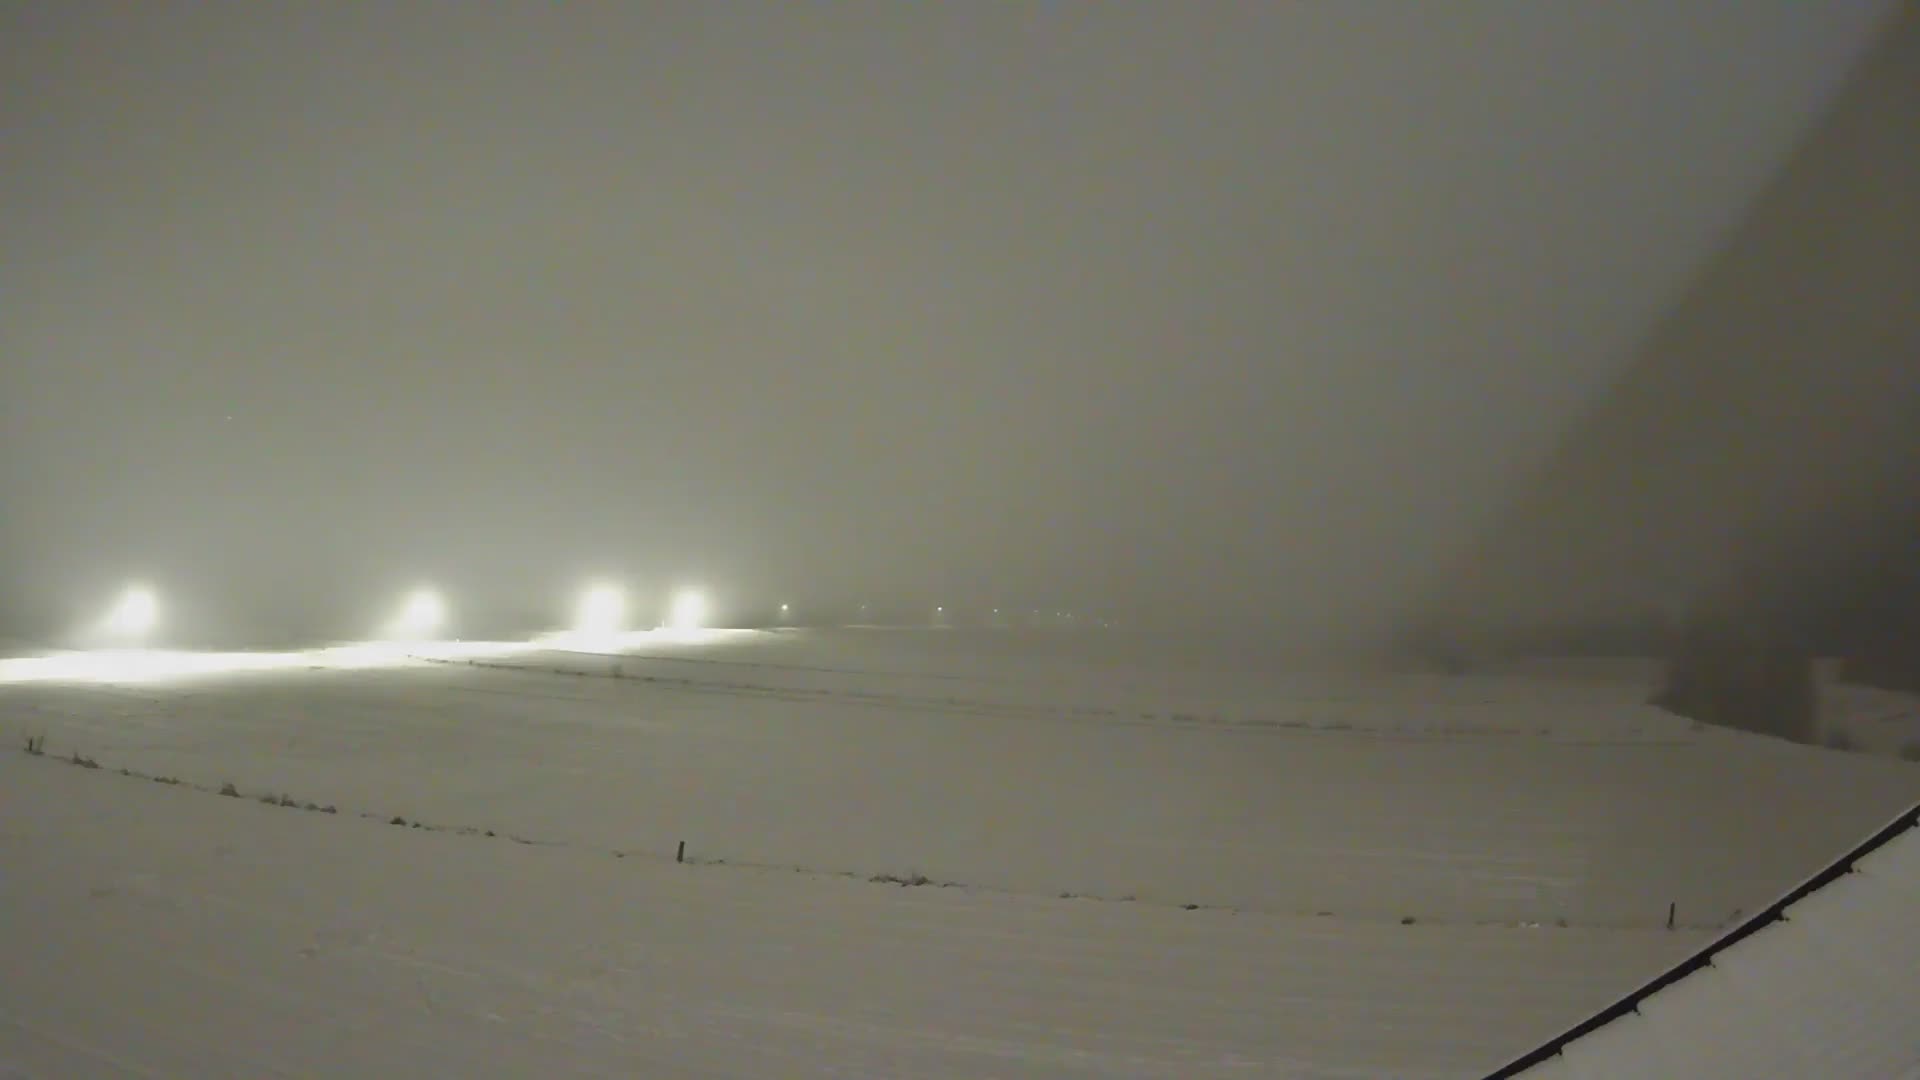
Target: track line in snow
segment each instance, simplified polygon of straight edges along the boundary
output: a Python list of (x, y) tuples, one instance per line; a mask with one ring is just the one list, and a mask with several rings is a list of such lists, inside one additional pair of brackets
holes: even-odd
[[(727, 696), (801, 704), (830, 703), (940, 715), (1057, 721), (1270, 736), (1333, 737), (1413, 742), (1476, 739), (1540, 739), (1574, 746), (1674, 747), (1691, 745), (1695, 741), (1677, 730), (1666, 733), (1631, 732), (1607, 736), (1584, 736), (1556, 731), (1551, 725), (1529, 728), (1492, 724), (1368, 724), (1338, 719), (1319, 722), (1185, 712), (1178, 710), (1132, 711), (1104, 705), (1037, 704), (853, 690), (774, 686), (753, 683), (561, 668), (506, 661), (424, 657), (427, 664), (503, 672), (523, 676), (605, 680), (679, 693)], [(529, 699), (601, 701), (606, 699), (466, 686), (462, 692), (526, 695)], [(700, 663), (735, 665), (740, 662), (701, 659)], [(791, 668), (840, 674), (860, 674), (826, 669)], [(1451, 703), (1451, 709), (1474, 708), (1474, 703)], [(781, 665), (754, 665), (785, 670)], [(671, 662), (697, 662), (675, 658)], [(1429, 702), (1421, 708), (1438, 708)]]
[[(1248, 905), (1164, 902), (1088, 891), (1017, 889), (933, 878), (919, 873), (878, 872), (700, 855), (681, 858), (658, 851), (642, 849), (609, 849), (562, 840), (534, 837), (502, 829), (429, 823), (401, 815), (360, 809), (346, 815), (410, 830), (489, 840), (504, 840), (512, 844), (599, 853), (616, 858), (678, 863), (689, 866), (784, 873), (865, 882), (878, 886), (919, 889), (950, 889), (970, 893), (1234, 914), (1259, 914), (1385, 924), (1397, 921), (1383, 918), (1358, 918), (1326, 909), (1290, 912)], [(263, 804), (277, 808), (339, 816), (337, 804), (297, 799), (286, 793), (248, 792), (229, 782), (220, 788), (152, 774), (125, 766), (111, 767), (79, 754), (63, 757), (49, 751), (30, 754), (55, 763), (108, 772), (126, 778), (182, 788), (201, 794)], [(1399, 925), (1436, 927), (1459, 926), (1545, 929), (1546, 923), (1485, 920), (1451, 920), (1427, 916), (1402, 916)], [(1643, 925), (1557, 921), (1555, 929), (1650, 930)], [(1675, 925), (1677, 929), (1706, 930), (1724, 928), (1737, 912), (1727, 920), (1711, 923), (1688, 922)], [(1381, 858), (1406, 858), (1406, 851), (1371, 851), (1358, 854)], [(1449, 856), (1426, 853), (1425, 857), (1445, 861)], [(1528, 876), (1528, 882), (1548, 880)]]

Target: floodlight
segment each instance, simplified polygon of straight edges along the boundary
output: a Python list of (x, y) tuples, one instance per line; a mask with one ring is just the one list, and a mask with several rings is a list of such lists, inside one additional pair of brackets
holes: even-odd
[(577, 607), (574, 629), (578, 634), (596, 636), (609, 636), (619, 633), (625, 626), (626, 600), (621, 590), (611, 585), (595, 585), (582, 594)]
[(708, 603), (704, 594), (695, 589), (685, 589), (676, 594), (671, 604), (667, 628), (681, 631), (702, 629), (708, 618)]
[(104, 627), (108, 633), (120, 638), (144, 638), (156, 628), (158, 619), (157, 598), (152, 590), (144, 586), (131, 586), (123, 593), (105, 618)]
[(408, 595), (396, 617), (390, 625), (388, 637), (414, 639), (430, 638), (441, 631), (446, 621), (446, 605), (439, 593), (431, 589), (421, 588)]

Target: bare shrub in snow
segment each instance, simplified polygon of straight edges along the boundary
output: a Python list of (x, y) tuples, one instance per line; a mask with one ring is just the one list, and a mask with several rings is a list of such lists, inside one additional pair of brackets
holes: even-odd
[(904, 876), (889, 874), (881, 874), (873, 876), (869, 880), (874, 883), (893, 884), (905, 887), (922, 887), (931, 884), (931, 880), (926, 876), (917, 872)]

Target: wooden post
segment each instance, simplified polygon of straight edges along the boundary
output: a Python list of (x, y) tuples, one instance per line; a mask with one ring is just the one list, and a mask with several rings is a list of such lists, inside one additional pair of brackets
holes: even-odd
[(686, 849), (686, 842), (682, 839), (678, 844), (676, 855), (676, 863), (683, 863)]
[(1670, 902), (1666, 925), (1667, 930), (1673, 930), (1675, 926), (1675, 915), (1677, 906), (1677, 902)]

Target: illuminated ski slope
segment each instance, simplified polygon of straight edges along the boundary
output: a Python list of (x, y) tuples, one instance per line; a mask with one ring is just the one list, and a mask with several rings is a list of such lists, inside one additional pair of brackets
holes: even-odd
[[(346, 671), (277, 670), (131, 684), (21, 684), (6, 690), (5, 737), (43, 731), (104, 761), (215, 786), (228, 781), (382, 814), (501, 829), (597, 848), (666, 851), (681, 839), (716, 859), (866, 875), (917, 873), (985, 888), (1050, 896), (1065, 893), (1381, 920), (1663, 926), (1671, 903), (1683, 925), (1717, 926), (1779, 890), (1913, 796), (1915, 769), (1706, 730), (1625, 700), (1609, 682), (1502, 676), (1462, 680), (1361, 670), (1184, 675), (1128, 661), (1134, 683), (1108, 678), (1109, 659), (1096, 649), (1016, 662), (942, 634), (741, 635), (625, 659), (566, 651), (488, 655), (467, 663)], [(1764, 844), (1750, 828), (1756, 806), (1769, 814)]]
[[(290, 1071), (416, 1073), (450, 1039), (481, 1073), (521, 1074), (562, 1059), (583, 1073), (674, 1075), (1117, 1075), (1471, 1076), (1552, 1035), (1678, 959), (1738, 912), (1766, 902), (1916, 795), (1920, 771), (1900, 763), (1703, 730), (1635, 704), (1642, 688), (1612, 672), (1535, 670), (1456, 679), (1362, 668), (1180, 658), (1146, 640), (790, 631), (652, 643), (640, 657), (522, 646), (346, 670), (289, 665), (118, 682), (41, 680), (0, 687), (0, 738), (46, 733), (51, 756), (82, 752), (103, 770), (2, 754), (9, 875), (0, 963), (35, 976), (2, 989), (6, 1022), (50, 1073), (98, 1072), (109, 1059), (173, 1075), (263, 1070), (270, 1039), (232, 1045), (208, 1019), (238, 1008), (248, 1031), (290, 1031), (306, 1016)], [(72, 1005), (107, 984), (190, 988), (143, 1021), (133, 1000), (90, 1014)], [(309, 814), (208, 794), (224, 785), (339, 806), (339, 815)], [(893, 888), (864, 879), (920, 876), (949, 888)], [(187, 782), (176, 788), (111, 774), (120, 767)], [(680, 840), (700, 866), (671, 863)], [(392, 828), (392, 816), (446, 830)]]

